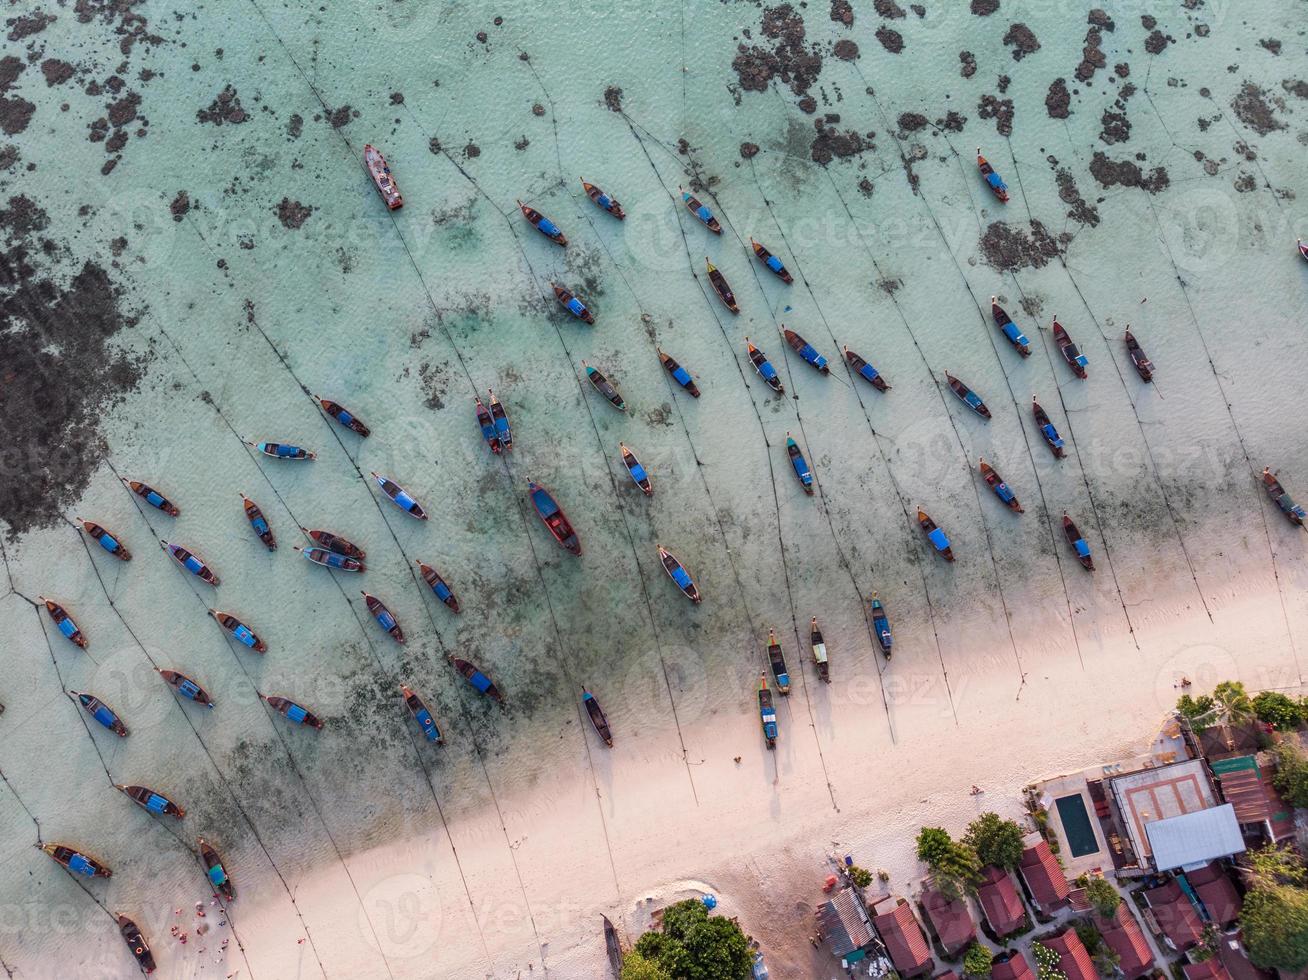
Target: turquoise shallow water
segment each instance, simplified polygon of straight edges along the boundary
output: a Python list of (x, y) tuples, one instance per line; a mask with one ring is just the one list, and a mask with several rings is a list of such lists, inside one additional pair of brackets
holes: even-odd
[[(168, 939), (171, 910), (206, 896), (188, 848), (197, 832), (220, 844), (260, 921), (248, 923), (247, 975), (278, 975), (267, 959), (307, 928), (304, 974), (510, 975), (585, 931), (567, 910), (537, 909), (539, 923), (495, 918), (501, 891), (531, 894), (548, 883), (549, 857), (529, 844), (538, 819), (575, 812), (580, 889), (622, 903), (650, 884), (623, 854), (623, 823), (655, 808), (694, 811), (742, 793), (683, 762), (747, 748), (753, 769), (841, 790), (841, 760), (992, 714), (982, 691), (1015, 691), (1081, 658), (1092, 687), (1121, 681), (1095, 653), (1134, 634), (1151, 678), (1172, 620), (1213, 614), (1219, 647), (1244, 627), (1220, 616), (1235, 597), (1269, 590), (1283, 597), (1254, 684), (1293, 684), (1305, 610), (1303, 540), (1262, 497), (1250, 471), (1270, 464), (1308, 499), (1308, 453), (1298, 415), (1307, 268), (1295, 255), (1306, 134), (1302, 18), (1277, 3), (1106, 4), (1105, 68), (1078, 84), (1088, 7), (1006, 1), (988, 18), (937, 1), (897, 19), (860, 6), (850, 29), (810, 4), (802, 47), (823, 56), (809, 115), (783, 80), (746, 92), (731, 65), (739, 43), (775, 49), (756, 4), (586, 4), (260, 3), (111, 11), (96, 4), (11, 7), (12, 73), (6, 104), (4, 198), (26, 197), (46, 215), (33, 229), (10, 199), (4, 232), (38, 277), (65, 288), (86, 261), (105, 271), (126, 324), (85, 355), (41, 322), (91, 323), (85, 307), (6, 304), (15, 337), (91, 372), (89, 416), (37, 449), (17, 398), (6, 399), (6, 493), (57, 459), (74, 486), (56, 506), (7, 513), (4, 712), (0, 958), (20, 976), (132, 974), (104, 908), (134, 912), (158, 946), (165, 976), (220, 968)], [(386, 842), (447, 839), (450, 823), (467, 828), (453, 846), (483, 860), (397, 869), (439, 883), (439, 921), (423, 933), (452, 948), (479, 929), (492, 938), (464, 959), (385, 924), (413, 886), (289, 902), (301, 877)], [(751, 712), (767, 626), (778, 627), (802, 696), (781, 704), (782, 748), (766, 757)], [(367, 547), (370, 569), (358, 582), (309, 567), (290, 551), (298, 524), (334, 529)], [(1065, 254), (1004, 271), (980, 244), (997, 220), (1028, 237), (1035, 218)], [(551, 487), (583, 537), (581, 562), (557, 549), (524, 504), (529, 477)], [(83, 844), (118, 872), (84, 892), (31, 846), (37, 837)], [(471, 397), (493, 386), (516, 426), (513, 454), (491, 459), (473, 422)], [(439, 751), (421, 745), (393, 694), (401, 678), (423, 691), (450, 737)], [(191, 810), (183, 827), (152, 821), (114, 791), (110, 781), (155, 785)], [(62, 688), (97, 692), (134, 730), (125, 742), (85, 726)], [(389, 216), (359, 166), (365, 141), (387, 154), (407, 203)], [(150, 664), (192, 673), (219, 702), (210, 716), (174, 704)], [(898, 644), (889, 668), (872, 651), (862, 603), (874, 588), (889, 602)], [(129, 565), (87, 548), (60, 515), (92, 518), (119, 532), (136, 554)], [(155, 537), (193, 546), (224, 578), (216, 594), (168, 566)], [(290, 729), (261, 707), (255, 689), (298, 698), (328, 721), (321, 735)], [(455, 651), (483, 666), (509, 695), (505, 711), (476, 698), (442, 661)], [(574, 698), (583, 683), (598, 692), (619, 739), (611, 756), (583, 731)], [(245, 618), (270, 644), (265, 659), (232, 648), (204, 612), (212, 604)], [(1167, 171), (1166, 187), (1105, 186), (1095, 154)], [(1090, 358), (1091, 381), (1075, 381), (1041, 327), (1056, 313)], [(394, 476), (432, 512), (424, 525), (397, 512), (363, 478), (372, 469)], [(813, 614), (827, 633), (836, 684), (823, 689), (799, 656)], [(91, 640), (83, 656), (29, 602), (41, 593), (64, 601)], [(455, 619), (413, 580), (414, 558), (438, 565), (464, 600)], [(950, 532), (958, 562), (935, 561), (907, 515), (920, 503)], [(707, 597), (691, 608), (657, 567), (656, 543), (681, 556)], [(138, 509), (116, 475), (150, 481), (183, 507), (178, 520)], [(1020, 361), (989, 321), (988, 296), (998, 294), (1036, 348)], [(305, 392), (340, 399), (374, 428), (365, 442), (325, 421)], [(1066, 508), (1090, 538), (1100, 569), (1090, 578), (1073, 561), (1056, 521)], [(252, 457), (241, 440), (282, 440), (316, 448), (318, 462), (292, 465)], [(872, 145), (823, 166), (814, 161), (815, 121)], [(1027, 507), (1019, 521), (974, 476), (977, 455), (993, 461)], [(359, 587), (385, 598), (411, 637), (401, 650), (367, 618)], [(947, 368), (983, 393), (996, 418), (982, 424), (937, 384)], [(771, 397), (742, 356), (748, 334), (778, 365), (788, 396)], [(1129, 322), (1160, 369), (1153, 389), (1132, 375), (1119, 336)], [(1069, 444), (1069, 459), (1055, 462), (1029, 421), (1035, 391)], [(895, 387), (879, 395), (837, 364), (841, 343), (867, 356)], [(243, 522), (238, 491), (259, 501), (283, 544), (269, 555)], [(619, 416), (579, 379), (584, 358), (618, 382), (630, 410)], [(787, 431), (806, 448), (821, 494), (803, 497), (783, 455)], [(784, 350), (782, 321), (834, 360), (824, 379)], [(657, 343), (693, 370), (704, 397), (673, 391), (654, 354)], [(677, 186), (694, 186), (727, 229), (713, 238), (678, 203)], [(572, 239), (561, 251), (521, 221), (518, 197), (547, 213)], [(997, 206), (971, 162), (979, 143), (1010, 185), (1012, 202)], [(639, 452), (657, 491), (643, 500), (619, 465), (619, 439)], [(594, 329), (566, 317), (548, 289), (566, 282), (598, 316)], [(798, 281), (786, 288), (748, 254), (751, 234), (781, 256)], [(578, 176), (613, 192), (630, 214), (620, 225), (585, 199)], [(708, 290), (705, 255), (728, 277), (743, 311), (733, 318)], [(984, 95), (1014, 103), (1011, 139), (977, 110)], [(1051, 118), (1045, 96), (1059, 76), (1075, 91), (1068, 118)], [(1014, 22), (1028, 25), (1040, 48), (1016, 60), (1004, 38)], [(121, 354), (138, 367), (136, 384), (119, 385), (97, 365)], [(783, 790), (762, 779), (745, 791), (770, 818)], [(857, 60), (834, 57), (833, 43), (853, 39)], [(561, 772), (593, 788), (559, 794)], [(1155, 55), (1145, 49), (1152, 30), (1172, 39)], [(876, 39), (899, 31), (901, 54)], [(960, 76), (963, 49), (980, 67)]]

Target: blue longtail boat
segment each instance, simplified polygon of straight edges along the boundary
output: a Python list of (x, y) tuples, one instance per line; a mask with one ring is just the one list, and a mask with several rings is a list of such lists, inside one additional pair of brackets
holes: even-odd
[(1056, 458), (1063, 458), (1065, 454), (1064, 443), (1049, 417), (1033, 395), (1032, 402), (1034, 418), (1041, 433)]
[(294, 723), (308, 726), (315, 729), (323, 728), (323, 722), (315, 715), (299, 704), (285, 697), (275, 695), (269, 696), (257, 691), (259, 697), (273, 709)]
[(309, 561), (324, 567), (350, 572), (362, 572), (366, 570), (366, 566), (364, 562), (348, 556), (330, 551), (324, 548), (302, 548), (297, 545), (293, 548)]
[(812, 473), (798, 445), (789, 432), (787, 432), (786, 447), (790, 462), (806, 494), (810, 495), (814, 493), (814, 483)]
[(448, 584), (434, 568), (420, 561), (416, 561), (424, 580), (438, 599), (456, 614), (460, 612), (460, 606), (459, 601)]
[(787, 284), (793, 284), (793, 278), (779, 259), (766, 248), (751, 237), (750, 242), (753, 251), (760, 261), (779, 278)]
[(1065, 510), (1062, 521), (1065, 534), (1075, 553), (1081, 565), (1088, 570), (1094, 571), (1094, 564), (1089, 545), (1079, 531), (1077, 527)]
[(220, 584), (219, 578), (207, 565), (203, 560), (182, 546), (161, 541), (161, 547), (170, 554), (180, 567), (209, 584), (216, 587)]
[(316, 459), (316, 453), (297, 446), (272, 442), (247, 442), (247, 444), (262, 454), (276, 459), (298, 461), (311, 461)]
[(582, 179), (583, 187), (588, 197), (598, 206), (612, 215), (619, 220), (624, 220), (626, 216), (619, 202), (596, 186)]
[(764, 353), (751, 342), (749, 338), (745, 337), (747, 352), (748, 357), (759, 375), (773, 391), (779, 394), (784, 393), (784, 387), (775, 369)]
[(778, 732), (777, 718), (770, 690), (767, 685), (766, 674), (760, 674), (758, 694), (758, 703), (762, 728), (767, 748), (770, 750), (775, 748)]
[(994, 468), (981, 457), (979, 461), (979, 468), (982, 475), (987, 484), (1007, 507), (1017, 513), (1024, 513), (1023, 509), (1015, 494), (1002, 479)]
[(574, 316), (589, 325), (594, 325), (595, 321), (594, 316), (585, 304), (570, 291), (559, 284), (551, 282), (552, 289), (560, 304)]
[(324, 412), (344, 427), (365, 438), (371, 434), (368, 426), (337, 402), (316, 395), (312, 396), (319, 404)]
[(688, 192), (683, 189), (679, 188), (684, 203), (689, 211), (711, 231), (718, 235), (722, 235), (722, 229), (720, 224), (709, 209)]
[(770, 666), (780, 694), (787, 695), (790, 689), (790, 681), (781, 645), (777, 639), (774, 628), (769, 627), (767, 650)]
[(519, 200), (517, 202), (525, 218), (539, 231), (548, 238), (562, 247), (566, 247), (568, 243), (565, 235), (557, 226), (537, 210), (525, 204)]
[(506, 411), (492, 389), (488, 389), (488, 402), (496, 433), (504, 450), (512, 450), (513, 438), (510, 423)]
[(484, 440), (492, 452), (497, 455), (501, 453), (503, 447), (495, 429), (493, 418), (478, 396), (474, 396), (476, 417)]
[(992, 316), (997, 326), (1022, 357), (1029, 357), (1031, 353), (1029, 340), (1019, 329), (1008, 314), (997, 302), (997, 297), (992, 295)]
[(623, 463), (629, 474), (637, 486), (648, 496), (652, 495), (653, 491), (650, 477), (635, 455), (625, 444), (620, 442), (619, 446)]
[(656, 348), (658, 355), (663, 366), (682, 387), (694, 398), (700, 398), (700, 392), (690, 373), (672, 357), (664, 352), (661, 348)]
[(131, 785), (114, 784), (117, 788), (148, 812), (159, 815), (169, 815), (180, 819), (184, 818), (186, 810), (161, 794), (147, 787)]
[(1087, 376), (1088, 359), (1073, 342), (1065, 329), (1055, 316), (1052, 326), (1053, 335), (1062, 355), (1078, 378), (1085, 380)]
[(196, 682), (178, 671), (164, 668), (155, 668), (163, 680), (176, 690), (179, 696), (203, 705), (211, 709), (215, 706), (208, 693)]
[(361, 594), (364, 598), (367, 609), (385, 631), (401, 644), (406, 643), (406, 637), (396, 618), (381, 600), (363, 590)]
[(891, 387), (874, 367), (863, 358), (850, 350), (847, 346), (843, 346), (843, 352), (851, 368), (881, 392), (886, 392)]
[(251, 500), (242, 493), (243, 509), (246, 517), (252, 528), (269, 551), (275, 550), (277, 546), (275, 536), (266, 518), (260, 508)]
[(449, 661), (460, 674), (468, 681), (471, 686), (497, 703), (503, 703), (503, 696), (491, 679), (470, 662), (450, 655)]
[(88, 643), (87, 639), (70, 615), (60, 604), (43, 596), (38, 596), (38, 600), (44, 604), (48, 614), (61, 634), (79, 647), (85, 649)]
[(97, 542), (105, 551), (122, 561), (131, 561), (131, 554), (119, 538), (97, 523), (84, 520), (80, 518), (75, 518), (87, 535)]
[(1006, 184), (981, 153), (980, 147), (977, 151), (977, 161), (980, 172), (988, 185), (998, 200), (1005, 203), (1009, 201), (1008, 189)]
[(583, 554), (579, 538), (561, 508), (550, 493), (543, 487), (529, 480), (528, 487), (530, 500), (539, 516), (555, 539), (564, 549), (577, 556)]
[(126, 737), (129, 733), (127, 728), (116, 713), (96, 697), (90, 694), (69, 690), (68, 694), (77, 700), (84, 708), (90, 714), (103, 726), (121, 737)]
[(406, 706), (428, 741), (438, 744), (443, 743), (443, 737), (430, 711), (421, 697), (406, 685), (401, 685), (401, 690)]
[(951, 562), (955, 560), (949, 540), (943, 529), (939, 528), (931, 518), (922, 508), (918, 506), (917, 513), (917, 521), (935, 550), (947, 561)]
[(789, 346), (798, 353), (800, 357), (824, 375), (829, 373), (829, 361), (801, 336), (793, 330), (786, 328), (782, 325), (779, 330)]
[(150, 486), (142, 482), (120, 478), (125, 485), (136, 495), (157, 509), (173, 517), (179, 516), (181, 510), (164, 496)]
[(427, 520), (428, 516), (420, 504), (399, 485), (387, 477), (372, 471), (371, 475), (386, 495), (390, 499), (401, 509), (420, 520)]
[(887, 611), (878, 593), (873, 591), (870, 602), (873, 629), (885, 657), (890, 660), (892, 651), (893, 639)]
[(945, 375), (948, 385), (955, 394), (977, 414), (987, 420), (992, 418), (990, 411), (981, 398), (964, 383), (947, 371)]
[(688, 572), (676, 557), (661, 545), (656, 545), (660, 561), (666, 571), (686, 597), (696, 604), (700, 603), (703, 597)]

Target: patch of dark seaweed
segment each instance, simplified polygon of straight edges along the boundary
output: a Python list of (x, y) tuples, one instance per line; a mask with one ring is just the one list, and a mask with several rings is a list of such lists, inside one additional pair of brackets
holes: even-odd
[(1071, 234), (1064, 233), (1056, 237), (1051, 236), (1040, 221), (1031, 219), (1028, 229), (1002, 221), (992, 222), (980, 239), (980, 247), (987, 264), (1000, 271), (1012, 271), (1024, 268), (1041, 268), (1062, 255), (1071, 240)]
[(1050, 118), (1059, 119), (1067, 119), (1070, 115), (1070, 100), (1071, 96), (1066, 84), (1066, 79), (1059, 77), (1052, 82), (1047, 93), (1045, 101), (1047, 112)]
[(900, 53), (904, 47), (904, 40), (901, 33), (882, 24), (877, 30), (875, 36), (885, 49), (891, 53), (896, 54)]
[(605, 89), (603, 97), (606, 107), (611, 111), (619, 113), (623, 111), (622, 103), (623, 91), (619, 86), (609, 86)]
[(1093, 227), (1098, 225), (1101, 219), (1097, 209), (1083, 198), (1071, 172), (1064, 168), (1060, 168), (1055, 173), (1060, 199), (1069, 206), (1068, 217), (1082, 224)]
[(1040, 43), (1028, 26), (1020, 22), (1011, 24), (1003, 39), (1003, 43), (1012, 48), (1011, 54), (1015, 61), (1019, 61), (1027, 55), (1033, 53), (1041, 47)]
[(995, 119), (998, 133), (1006, 137), (1011, 135), (1013, 130), (1014, 108), (1013, 99), (999, 99), (996, 95), (986, 94), (981, 97), (978, 106), (978, 116), (982, 119)]
[(248, 121), (248, 116), (242, 106), (235, 87), (228, 83), (207, 108), (196, 111), (197, 122), (220, 126), (224, 124), (237, 125)]
[(276, 207), (275, 211), (282, 226), (290, 230), (298, 230), (313, 213), (314, 207), (284, 197)]
[(49, 223), (45, 212), (30, 199), (18, 194), (0, 212), (0, 233), (6, 242), (0, 256), (0, 319), (8, 328), (0, 333), (0, 424), (6, 434), (0, 477), (0, 518), (8, 524), (11, 537), (54, 523), (83, 493), (105, 453), (98, 422), (105, 411), (137, 386), (144, 365), (111, 347), (114, 336), (138, 322), (121, 308), (122, 291), (102, 266), (88, 260), (79, 267), (61, 246), (40, 236)]
[(1165, 167), (1156, 167), (1146, 174), (1136, 162), (1129, 160), (1113, 161), (1100, 151), (1095, 151), (1089, 170), (1102, 187), (1106, 189), (1116, 186), (1139, 188), (1155, 195), (1170, 185), (1170, 178)]
[(1252, 81), (1246, 80), (1237, 94), (1232, 100), (1231, 106), (1237, 117), (1242, 122), (1261, 136), (1265, 136), (1274, 131), (1287, 128), (1286, 124), (1275, 116), (1278, 109), (1284, 111), (1286, 107), (1283, 99), (1272, 95)]
[(977, 16), (988, 16), (998, 11), (1000, 5), (999, 0), (971, 0), (971, 13)]

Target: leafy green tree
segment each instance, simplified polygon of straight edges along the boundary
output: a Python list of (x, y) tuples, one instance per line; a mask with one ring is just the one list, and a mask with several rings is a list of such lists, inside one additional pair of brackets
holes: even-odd
[(656, 962), (645, 958), (637, 951), (633, 949), (625, 957), (622, 965), (621, 980), (674, 980), (674, 978)]
[(1176, 707), (1179, 713), (1187, 719), (1195, 729), (1201, 730), (1210, 724), (1216, 707), (1214, 700), (1209, 695), (1201, 695), (1196, 698), (1186, 693), (1179, 698)]
[(979, 880), (981, 864), (975, 850), (967, 843), (954, 841), (947, 832), (940, 828), (923, 828), (917, 837), (917, 855), (930, 869), (936, 886), (946, 897), (953, 899), (971, 891)]
[(970, 977), (980, 978), (989, 977), (992, 971), (992, 953), (987, 947), (975, 942), (964, 953), (962, 964), (964, 974)]
[(1298, 746), (1291, 742), (1281, 742), (1272, 750), (1276, 763), (1276, 770), (1273, 776), (1273, 784), (1289, 803), (1297, 807), (1308, 806), (1308, 758)]
[(1121, 895), (1111, 883), (1102, 877), (1094, 876), (1087, 880), (1085, 886), (1087, 900), (1098, 914), (1105, 919), (1110, 918), (1115, 914), (1122, 900)]
[(1032, 953), (1037, 965), (1037, 974), (1038, 980), (1067, 980), (1066, 975), (1059, 967), (1061, 957), (1056, 951), (1042, 943), (1034, 942), (1031, 946)]
[(1303, 863), (1296, 853), (1270, 845), (1249, 855), (1252, 885), (1245, 897), (1240, 923), (1249, 956), (1255, 965), (1268, 969), (1277, 969), (1288, 973), (1297, 972), (1308, 966), (1308, 891), (1303, 887), (1306, 875)]
[(1003, 819), (993, 812), (986, 812), (970, 823), (964, 840), (975, 852), (982, 865), (995, 865), (1006, 870), (1013, 870), (1018, 866), (1024, 849), (1022, 840), (1023, 832), (1019, 824), (1010, 819)]
[(855, 885), (861, 888), (865, 888), (869, 886), (873, 880), (873, 876), (871, 872), (858, 866), (852, 866), (849, 870), (849, 877)]
[(1255, 696), (1252, 700), (1253, 711), (1258, 719), (1281, 731), (1291, 731), (1297, 728), (1303, 723), (1304, 717), (1301, 704), (1284, 694), (1276, 691), (1264, 691)]
[[(644, 961), (634, 969), (656, 968), (662, 972), (637, 974), (634, 980), (661, 980), (665, 977), (671, 980), (748, 980), (752, 971), (752, 958), (746, 937), (731, 919), (711, 915), (699, 900), (689, 899), (670, 906), (664, 910), (661, 931), (646, 932), (637, 941), (632, 953)], [(627, 963), (624, 962), (622, 980), (633, 980), (627, 976)]]

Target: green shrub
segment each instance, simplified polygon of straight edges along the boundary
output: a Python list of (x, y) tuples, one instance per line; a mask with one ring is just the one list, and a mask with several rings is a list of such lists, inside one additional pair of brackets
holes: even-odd
[(1022, 842), (1023, 830), (1014, 820), (1000, 818), (996, 813), (986, 812), (970, 823), (964, 840), (976, 853), (982, 865), (994, 865), (1007, 870), (1013, 870), (1019, 865), (1024, 848)]
[(992, 953), (987, 947), (975, 942), (964, 953), (962, 964), (964, 974), (970, 977), (981, 978), (990, 977), (992, 969)]

